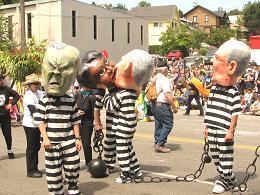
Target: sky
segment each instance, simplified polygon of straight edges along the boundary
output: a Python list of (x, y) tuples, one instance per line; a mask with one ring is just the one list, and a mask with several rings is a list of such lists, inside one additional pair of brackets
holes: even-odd
[[(146, 0), (147, 2), (151, 3), (152, 6), (167, 5), (175, 5), (184, 13), (185, 13), (194, 7), (195, 4), (200, 5), (212, 11), (217, 11), (219, 7), (222, 7), (227, 12), (231, 10), (236, 9), (242, 10), (245, 4), (247, 4), (250, 0)], [(125, 1), (119, 0), (79, 0), (88, 3), (92, 3), (93, 1), (98, 4), (104, 3), (109, 4), (116, 5), (117, 3), (121, 3), (125, 5), (128, 9), (131, 9), (132, 7), (136, 7), (140, 1), (141, 0), (128, 0), (124, 2)], [(251, 2), (255, 2), (257, 0), (251, 0), (251, 1)]]

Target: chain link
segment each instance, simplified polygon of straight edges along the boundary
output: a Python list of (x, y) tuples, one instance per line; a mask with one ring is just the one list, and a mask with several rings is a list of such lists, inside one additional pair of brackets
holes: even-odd
[(174, 178), (159, 177), (145, 176), (141, 177), (143, 178), (136, 178), (132, 180), (136, 183), (152, 183), (171, 182), (173, 181), (178, 182), (191, 182), (200, 177), (204, 168), (206, 163), (210, 163), (211, 162), (211, 158), (208, 153), (209, 153), (209, 145), (206, 139), (206, 137), (204, 140), (205, 144), (203, 148), (204, 151), (201, 157), (201, 163), (198, 169), (198, 170), (195, 171), (194, 174), (188, 174), (185, 176), (178, 176)]
[[(209, 145), (205, 137), (204, 142), (205, 143), (203, 149), (204, 151), (201, 157), (201, 163), (198, 169), (192, 174), (188, 174), (185, 176), (178, 176), (174, 178), (159, 177), (145, 176), (144, 176), (140, 178), (135, 178), (132, 180), (136, 183), (153, 183), (170, 182), (174, 181), (177, 182), (191, 182), (197, 179), (201, 176), (206, 163), (210, 163), (211, 162), (211, 158), (209, 155)], [(230, 191), (235, 192), (242, 192), (246, 191), (247, 187), (247, 183), (249, 179), (249, 177), (252, 177), (256, 172), (256, 162), (260, 156), (259, 149), (260, 151), (260, 145), (256, 148), (255, 152), (255, 156), (256, 156), (252, 163), (246, 168), (246, 175), (243, 180), (238, 186), (237, 189), (233, 189)], [(95, 152), (99, 153), (99, 157), (101, 157), (104, 148), (103, 147), (102, 141), (104, 137), (104, 136), (103, 132), (99, 130), (95, 130), (95, 134), (93, 140), (93, 148)]]
[(94, 130), (95, 132), (93, 140), (93, 150), (98, 153), (99, 153), (99, 154), (100, 159), (102, 157), (102, 153), (104, 148), (102, 142), (102, 141), (104, 137), (104, 135), (102, 131), (100, 130)]
[(232, 189), (232, 192), (245, 192), (247, 189), (247, 183), (250, 177), (252, 177), (256, 172), (256, 162), (260, 156), (259, 151), (260, 145), (256, 148), (255, 152), (255, 156), (256, 156), (252, 163), (250, 164), (249, 165), (246, 169), (246, 175), (243, 180), (237, 187), (238, 188)]

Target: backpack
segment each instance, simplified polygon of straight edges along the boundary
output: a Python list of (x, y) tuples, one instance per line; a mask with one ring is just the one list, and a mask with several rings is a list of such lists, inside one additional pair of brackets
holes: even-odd
[(158, 96), (157, 92), (156, 91), (156, 82), (154, 82), (152, 83), (147, 85), (146, 90), (145, 88), (145, 92), (146, 98), (150, 101), (156, 101), (156, 100)]

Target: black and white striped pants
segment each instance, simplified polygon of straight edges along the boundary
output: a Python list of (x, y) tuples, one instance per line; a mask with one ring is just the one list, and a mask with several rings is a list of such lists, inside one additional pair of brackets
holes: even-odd
[(80, 159), (77, 151), (75, 145), (75, 139), (73, 139), (68, 141), (57, 144), (54, 145), (51, 149), (45, 150), (45, 157), (46, 175), (49, 194), (53, 195), (57, 195), (64, 194), (63, 183), (63, 177), (62, 170), (64, 173), (64, 178), (65, 182), (69, 185), (68, 191), (71, 195), (72, 194), (69, 190), (76, 189), (78, 190), (73, 190), (73, 194), (80, 194), (80, 193), (77, 187), (78, 178), (79, 178), (80, 163)]
[(109, 168), (111, 169), (115, 167), (116, 159), (116, 139), (115, 130), (112, 131), (112, 126), (114, 117), (114, 113), (112, 112), (106, 112), (106, 130), (104, 144), (104, 161)]
[(218, 129), (213, 127), (211, 128), (212, 127), (208, 128), (208, 142), (210, 147), (210, 151), (212, 156), (212, 158), (221, 178), (228, 186), (232, 187), (235, 181), (235, 176), (233, 170), (234, 148), (234, 141), (228, 141), (228, 142), (224, 139), (227, 132), (226, 130)]

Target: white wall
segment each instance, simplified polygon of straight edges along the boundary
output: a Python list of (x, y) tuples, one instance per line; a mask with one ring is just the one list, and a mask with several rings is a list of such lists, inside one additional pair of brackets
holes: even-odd
[[(146, 20), (117, 12), (108, 10), (95, 6), (72, 0), (62, 0), (62, 37), (63, 41), (69, 44), (76, 46), (80, 51), (82, 57), (85, 52), (92, 49), (103, 50), (107, 50), (109, 54), (109, 58), (115, 61), (120, 60), (121, 56), (131, 50), (139, 48), (148, 51), (148, 21)], [(77, 15), (76, 24), (76, 37), (72, 37), (72, 10), (75, 10)], [(93, 15), (97, 15), (97, 40), (94, 40), (94, 36), (93, 32), (94, 27), (93, 20)], [(112, 18), (115, 22), (115, 38), (114, 42), (112, 42)], [(130, 24), (130, 44), (127, 43), (127, 25), (128, 21)], [(143, 36), (144, 42), (141, 46), (141, 25), (143, 25)]]

